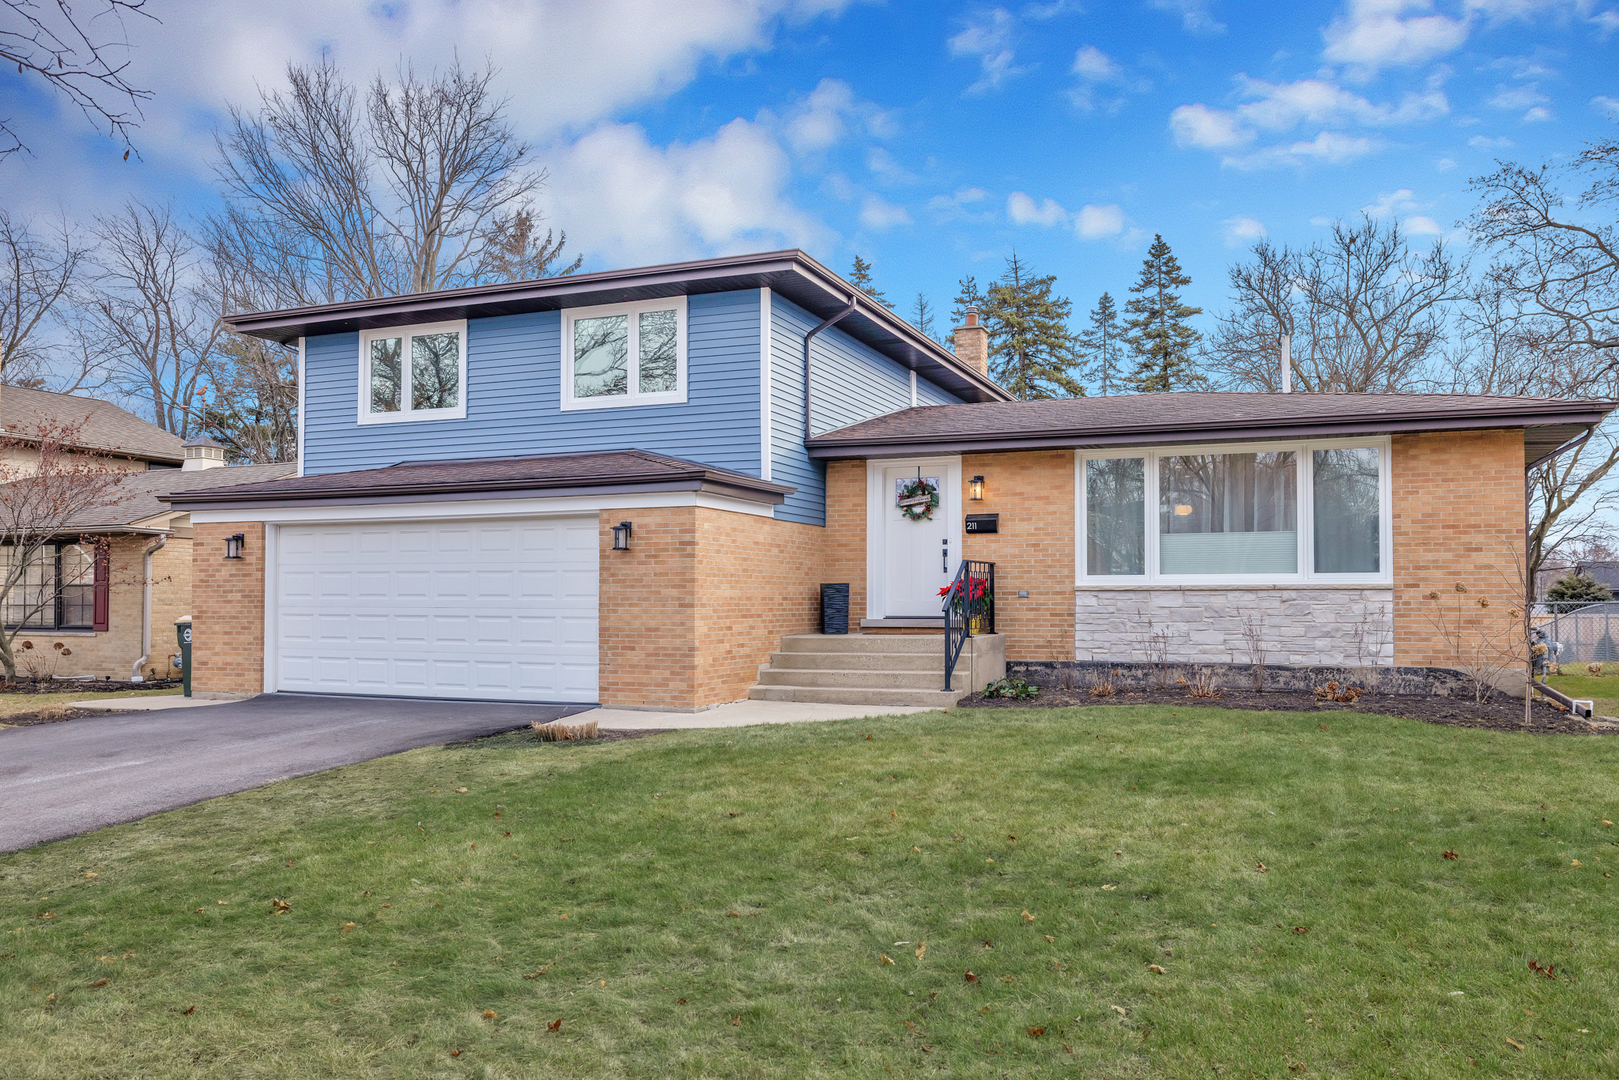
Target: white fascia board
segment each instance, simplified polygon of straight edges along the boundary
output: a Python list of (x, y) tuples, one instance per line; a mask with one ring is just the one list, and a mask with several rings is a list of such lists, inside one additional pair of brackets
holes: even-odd
[(247, 522), (295, 524), (362, 522), (391, 522), (486, 518), (539, 517), (592, 514), (604, 509), (618, 510), (647, 508), (696, 507), (773, 518), (773, 506), (700, 492), (649, 493), (545, 498), (446, 500), (424, 502), (285, 507), (242, 507), (238, 509), (213, 509), (192, 511), (192, 521), (197, 524)]

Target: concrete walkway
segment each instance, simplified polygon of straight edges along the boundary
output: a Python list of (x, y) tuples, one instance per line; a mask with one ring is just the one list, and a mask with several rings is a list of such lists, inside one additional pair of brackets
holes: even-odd
[(69, 703), (69, 707), (87, 712), (140, 712), (208, 706), (249, 699), (255, 695), (239, 694), (198, 694), (188, 698), (179, 693), (141, 697), (94, 699)]
[(745, 700), (694, 713), (667, 712), (598, 708), (569, 718), (570, 724), (593, 720), (604, 730), (704, 729), (837, 720), (907, 714), (932, 711), (925, 707), (851, 705)]

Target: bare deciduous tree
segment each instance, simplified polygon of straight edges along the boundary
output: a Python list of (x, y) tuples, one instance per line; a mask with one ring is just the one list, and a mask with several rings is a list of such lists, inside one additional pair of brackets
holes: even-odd
[[(1615, 225), (1615, 210), (1619, 208), (1619, 136), (1590, 144), (1567, 164), (1530, 169), (1514, 163), (1502, 163), (1495, 173), (1474, 179), (1472, 185), (1482, 202), (1467, 223), (1475, 238), (1494, 249), (1496, 282), (1522, 304), (1522, 319), (1543, 323), (1540, 332), (1567, 344), (1602, 351), (1611, 365), (1619, 348), (1619, 225)], [(1589, 184), (1576, 196), (1565, 195), (1564, 185)]]
[(0, 384), (39, 379), (47, 368), (53, 349), (45, 333), (60, 304), (71, 303), (71, 295), (79, 284), (89, 252), (64, 221), (49, 239), (36, 235), (26, 222), (19, 222), (0, 209)]
[(289, 66), (289, 90), (265, 92), (256, 114), (233, 107), (229, 127), (218, 137), (219, 175), (231, 208), (211, 221), (209, 247), (261, 281), (258, 293), (283, 303), (310, 304), (419, 292), (558, 271), (565, 235), (540, 239), (529, 200), (545, 181), (545, 173), (528, 166), (529, 152), (504, 117), (506, 102), (491, 91), (492, 69), (471, 73), (458, 64), (423, 80), (406, 64), (392, 83), (379, 76), (363, 94), (328, 61), (314, 67)]
[[(132, 16), (156, 20), (146, 9), (146, 0), (94, 0), (90, 3), (71, 3), (67, 0), (0, 0), (0, 60), (4, 67), (15, 66), (18, 76), (31, 75), (68, 99), (95, 126), (126, 145), (125, 158), (133, 147), (131, 136), (142, 102), (152, 94), (125, 81), (127, 37), (124, 18)], [(27, 148), (9, 119), (0, 119), (0, 158)]]
[[(0, 485), (0, 637), (0, 663), (9, 681), (17, 677), (13, 640), (50, 609), (53, 614), (64, 589), (77, 591), (70, 598), (82, 608), (85, 588), (93, 589), (96, 563), (106, 561), (106, 540), (83, 537), (77, 532), (88, 512), (109, 502), (128, 473), (113, 466), (106, 457), (82, 450), (81, 423), (43, 423), (0, 439), (0, 457), (11, 457), (11, 451), (38, 455), (35, 471), (10, 470)], [(73, 549), (60, 557), (51, 545), (65, 544)]]
[(1443, 342), (1445, 310), (1461, 289), (1467, 268), (1438, 240), (1426, 253), (1413, 251), (1397, 223), (1383, 224), (1365, 216), (1358, 225), (1335, 222), (1330, 239), (1301, 250), (1274, 247), (1262, 241), (1253, 248), (1251, 261), (1235, 264), (1230, 271), (1233, 306), (1222, 318), (1207, 348), (1206, 365), (1236, 389), (1277, 392), (1281, 389), (1280, 345), (1284, 336), (1292, 336), (1293, 388), (1307, 392), (1391, 392), (1410, 389)]
[(198, 287), (196, 246), (169, 209), (130, 202), (116, 215), (96, 218), (101, 270), (94, 303), (95, 321), (105, 352), (124, 390), (146, 401), (158, 427), (182, 436), (190, 435), (198, 409), (198, 384), (204, 362), (213, 349), (220, 333), (217, 309), (210, 309)]

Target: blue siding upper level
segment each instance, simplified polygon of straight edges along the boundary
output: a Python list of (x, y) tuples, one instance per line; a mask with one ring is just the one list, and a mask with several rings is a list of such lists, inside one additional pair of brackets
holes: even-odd
[[(466, 415), (465, 419), (359, 425), (359, 336), (353, 333), (313, 337), (305, 340), (303, 469), (309, 475), (383, 466), (407, 460), (446, 460), (632, 448), (664, 453), (798, 487), (776, 517), (819, 525), (825, 524), (825, 465), (809, 460), (803, 441), (802, 341), (820, 320), (780, 296), (770, 296), (769, 469), (765, 470), (761, 407), (761, 329), (763, 292), (751, 290), (688, 296), (686, 403), (561, 411), (561, 315), (556, 311), (469, 320), (467, 330)], [(911, 406), (911, 371), (832, 326), (814, 339), (814, 433), (818, 434)], [(961, 400), (924, 379), (917, 379), (917, 404), (945, 404)]]
[[(772, 480), (798, 488), (777, 511), (776, 517), (819, 525), (825, 524), (825, 463), (808, 458), (803, 435), (803, 337), (822, 320), (776, 295), (771, 302), (771, 408)], [(819, 434), (911, 406), (910, 370), (844, 333), (835, 324), (818, 334), (812, 343), (812, 434)], [(918, 403), (941, 404), (961, 400), (920, 377), (917, 381)]]
[(761, 474), (760, 292), (752, 291), (695, 295), (688, 298), (688, 399), (686, 403), (564, 412), (561, 408), (561, 317), (557, 311), (469, 320), (467, 332), (467, 411), (466, 419), (362, 425), (357, 422), (359, 383), (358, 335), (352, 333), (307, 339), (305, 346), (304, 472), (314, 474), (389, 465), (406, 460), (464, 459), (629, 448), (660, 452), (754, 475)]

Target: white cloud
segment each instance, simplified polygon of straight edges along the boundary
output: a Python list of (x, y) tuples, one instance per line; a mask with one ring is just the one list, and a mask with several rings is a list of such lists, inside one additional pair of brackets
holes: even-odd
[(688, 257), (785, 246), (816, 246), (827, 240), (825, 227), (789, 202), (784, 192), (792, 171), (787, 153), (762, 125), (738, 118), (718, 130), (711, 138), (661, 147), (652, 144), (638, 125), (605, 123), (551, 157), (551, 183), (544, 198), (552, 220), (565, 225), (571, 242), (612, 266), (640, 265)]
[(904, 168), (892, 154), (882, 147), (871, 147), (867, 153), (867, 169), (879, 183), (890, 186), (915, 184), (918, 179), (915, 174)]
[(1333, 165), (1344, 165), (1381, 150), (1385, 144), (1379, 139), (1323, 130), (1310, 140), (1296, 141), (1290, 144), (1267, 147), (1244, 155), (1228, 155), (1222, 158), (1223, 165), (1246, 171), (1283, 167), (1299, 167), (1314, 163)]
[(1527, 110), (1520, 119), (1524, 123), (1546, 122), (1554, 119), (1552, 112), (1543, 106), (1536, 106)]
[(1433, 218), (1426, 215), (1413, 215), (1404, 220), (1403, 225), (1407, 233), (1412, 236), (1425, 235), (1443, 235), (1444, 230)]
[(1612, 97), (1605, 95), (1597, 95), (1590, 100), (1590, 105), (1598, 111), (1608, 115), (1619, 116), (1619, 98)]
[(1178, 106), (1171, 114), (1169, 122), (1177, 145), (1212, 150), (1233, 148), (1253, 141), (1255, 133), (1240, 123), (1235, 114), (1229, 111), (1213, 109), (1200, 103)]
[(1493, 138), (1481, 135), (1475, 135), (1468, 140), (1468, 145), (1476, 149), (1486, 151), (1509, 148), (1515, 145), (1510, 138), (1503, 136)]
[(1087, 44), (1077, 51), (1071, 72), (1090, 82), (1103, 82), (1117, 79), (1122, 71), (1119, 65), (1095, 46)]
[(992, 208), (985, 205), (992, 194), (983, 188), (972, 186), (960, 188), (951, 194), (934, 196), (927, 202), (927, 208), (938, 222), (989, 222), (994, 220), (995, 214)]
[(1432, 5), (1426, 0), (1349, 0), (1347, 13), (1333, 20), (1323, 32), (1326, 44), (1323, 55), (1328, 61), (1374, 71), (1386, 66), (1418, 64), (1453, 51), (1466, 41), (1469, 31), (1468, 21), (1431, 13)]
[(862, 225), (875, 231), (885, 231), (896, 226), (912, 224), (912, 218), (904, 207), (886, 201), (874, 194), (867, 194), (863, 200), (859, 218)]
[(976, 57), (980, 65), (980, 77), (966, 91), (971, 94), (997, 89), (1007, 80), (1031, 69), (1016, 65), (1015, 38), (1017, 20), (1008, 9), (997, 7), (974, 13), (963, 29), (947, 40), (950, 54), (957, 57)]
[(787, 112), (784, 128), (788, 142), (798, 153), (814, 153), (827, 150), (852, 131), (875, 138), (890, 138), (898, 128), (891, 112), (869, 102), (857, 98), (851, 86), (843, 80), (826, 78)]
[(1092, 205), (1087, 203), (1074, 217), (1075, 232), (1083, 239), (1096, 239), (1120, 235), (1125, 229), (1125, 217), (1121, 207), (1116, 204)]
[(1456, 167), (1457, 163), (1453, 158), (1447, 156), (1438, 159), (1435, 164), (1436, 171), (1444, 172), (1448, 171)]
[(1224, 24), (1218, 21), (1212, 14), (1212, 0), (1150, 0), (1151, 6), (1158, 10), (1180, 15), (1183, 29), (1189, 33), (1202, 34), (1215, 34), (1223, 32), (1226, 28)]
[(1067, 211), (1059, 204), (1049, 197), (1037, 204), (1033, 198), (1022, 192), (1014, 192), (1008, 197), (1007, 208), (1007, 215), (1014, 224), (1022, 225), (1033, 224), (1049, 227), (1065, 222), (1068, 217)]
[(1549, 99), (1539, 91), (1536, 83), (1515, 86), (1503, 84), (1498, 84), (1496, 91), (1487, 101), (1488, 105), (1501, 109), (1514, 111), (1548, 103)]
[(1264, 239), (1267, 235), (1267, 230), (1261, 222), (1254, 218), (1245, 215), (1226, 219), (1221, 225), (1226, 248), (1233, 248), (1244, 246), (1256, 241)]

